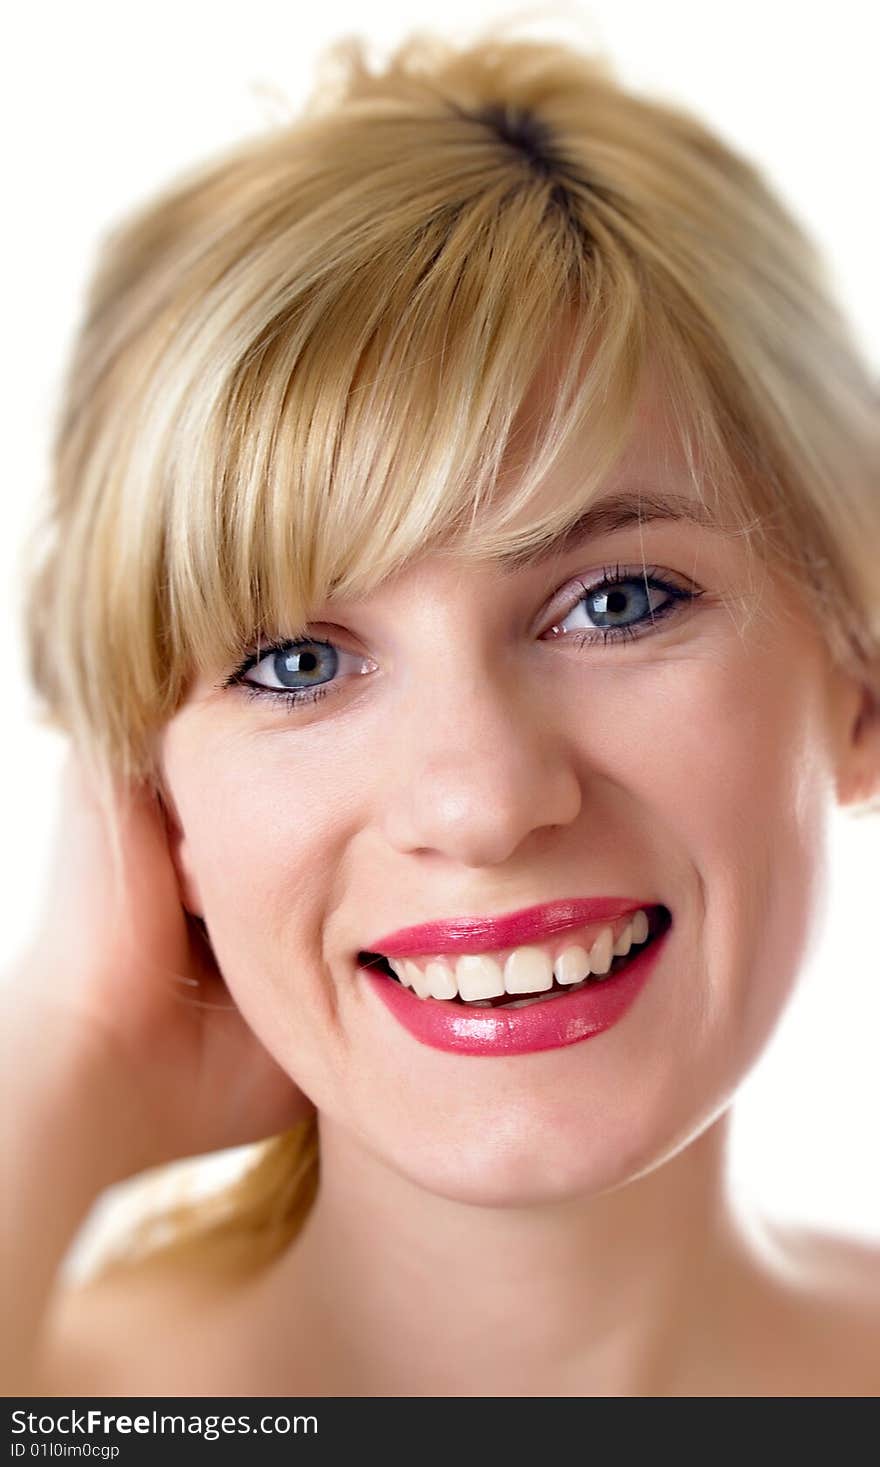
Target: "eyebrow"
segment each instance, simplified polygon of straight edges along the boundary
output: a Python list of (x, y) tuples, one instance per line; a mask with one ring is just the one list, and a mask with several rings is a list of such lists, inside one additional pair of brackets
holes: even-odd
[(682, 522), (704, 528), (719, 528), (719, 519), (698, 500), (667, 491), (628, 490), (603, 497), (557, 534), (550, 543), (533, 553), (519, 551), (500, 556), (497, 561), (503, 569), (511, 570), (522, 566), (524, 558), (538, 564), (557, 556), (587, 540), (633, 526), (661, 520)]

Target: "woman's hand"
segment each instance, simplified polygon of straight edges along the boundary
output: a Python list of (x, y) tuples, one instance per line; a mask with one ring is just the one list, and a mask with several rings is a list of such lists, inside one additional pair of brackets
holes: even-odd
[(240, 1014), (220, 974), (201, 924), (183, 909), (167, 839), (164, 812), (155, 794), (146, 786), (116, 788), (125, 881), (123, 893), (116, 890), (106, 823), (83, 765), (71, 751), (64, 768), (61, 808), (48, 900), (40, 930), (6, 986), (24, 1047), (50, 1039), (72, 1074), (94, 1067), (113, 1127), (114, 1170), (123, 1176), (166, 1161), (253, 1141), (283, 1131), (314, 1112), (314, 1107), (271, 1057)]

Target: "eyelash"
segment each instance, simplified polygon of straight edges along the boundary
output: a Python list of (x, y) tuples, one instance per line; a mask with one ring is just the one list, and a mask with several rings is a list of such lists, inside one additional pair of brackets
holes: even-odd
[[(291, 711), (319, 702), (331, 692), (335, 685), (330, 683), (303, 690), (265, 688), (245, 681), (245, 674), (265, 658), (286, 648), (306, 645), (331, 647), (336, 645), (327, 639), (311, 637), (297, 640), (287, 639), (252, 651), (235, 671), (219, 685), (226, 689), (234, 686), (250, 698), (271, 698), (275, 704), (282, 703)], [(685, 590), (664, 578), (657, 567), (645, 567), (636, 572), (622, 570), (618, 563), (614, 568), (604, 567), (601, 578), (589, 585), (576, 580), (575, 584), (581, 587), (582, 593), (556, 621), (564, 621), (588, 597), (611, 586), (632, 581), (636, 581), (658, 587), (670, 596), (670, 600), (661, 607), (646, 614), (644, 624), (650, 621), (652, 625), (679, 609), (679, 605), (697, 600), (705, 592)], [(589, 645), (638, 640), (646, 634), (631, 627), (600, 628), (590, 632), (566, 634), (560, 639), (579, 648)]]

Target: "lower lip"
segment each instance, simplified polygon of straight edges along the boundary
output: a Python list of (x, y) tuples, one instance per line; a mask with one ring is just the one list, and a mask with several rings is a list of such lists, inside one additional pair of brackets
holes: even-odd
[(471, 1055), (509, 1055), (535, 1052), (573, 1045), (607, 1030), (625, 1014), (645, 984), (661, 954), (671, 929), (655, 937), (626, 967), (600, 983), (588, 984), (575, 992), (523, 1008), (474, 1008), (449, 1000), (421, 999), (405, 986), (387, 976), (361, 969), (361, 975), (399, 1023), (420, 1042), (440, 1050)]

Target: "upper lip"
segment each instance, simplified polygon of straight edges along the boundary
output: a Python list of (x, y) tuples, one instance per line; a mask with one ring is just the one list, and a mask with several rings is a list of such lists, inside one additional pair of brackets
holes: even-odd
[(657, 902), (611, 897), (560, 899), (495, 916), (467, 916), (439, 920), (399, 929), (378, 937), (368, 945), (368, 951), (390, 957), (427, 953), (461, 952), (472, 953), (511, 947), (594, 922), (610, 922), (637, 910), (657, 905)]

